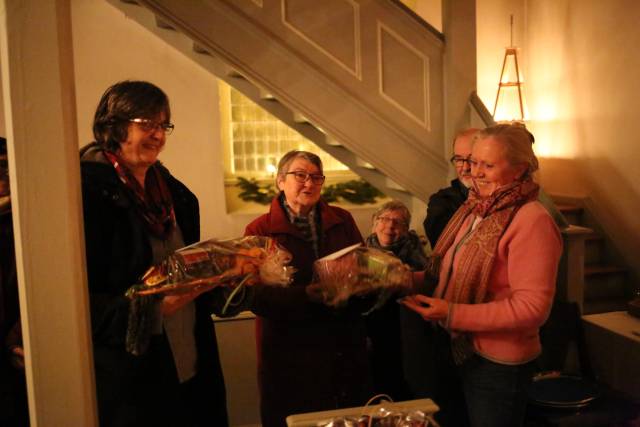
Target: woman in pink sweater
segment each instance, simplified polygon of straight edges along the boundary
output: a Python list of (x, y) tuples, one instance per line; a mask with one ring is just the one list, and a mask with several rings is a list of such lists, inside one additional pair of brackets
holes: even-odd
[[(470, 159), (473, 185), (468, 199), (449, 222), (435, 247), (427, 273), (439, 278), (433, 297), (418, 295), (406, 298), (403, 303), (427, 320), (435, 323), (444, 339), (441, 361), (450, 368), (442, 371), (451, 374), (442, 387), (450, 392), (457, 381), (461, 383), (470, 426), (517, 426), (522, 424), (526, 406), (526, 392), (533, 370), (533, 361), (540, 353), (539, 327), (546, 321), (554, 296), (557, 269), (562, 250), (562, 241), (554, 221), (537, 199), (539, 186), (532, 180), (532, 175), (539, 165), (532, 149), (533, 137), (522, 125), (496, 125), (480, 132), (475, 139)], [(449, 392), (435, 396), (445, 418), (441, 420), (445, 425), (465, 425), (468, 421), (450, 415), (464, 413), (462, 403)]]

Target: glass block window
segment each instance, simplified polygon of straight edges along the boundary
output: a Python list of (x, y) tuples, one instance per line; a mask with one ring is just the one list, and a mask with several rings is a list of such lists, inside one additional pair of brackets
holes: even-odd
[(233, 88), (229, 88), (228, 104), (229, 112), (229, 150), (231, 173), (235, 175), (257, 177), (271, 177), (276, 170), (279, 159), (287, 152), (294, 149), (312, 152), (318, 155), (322, 160), (325, 172), (349, 170), (347, 167), (263, 109)]

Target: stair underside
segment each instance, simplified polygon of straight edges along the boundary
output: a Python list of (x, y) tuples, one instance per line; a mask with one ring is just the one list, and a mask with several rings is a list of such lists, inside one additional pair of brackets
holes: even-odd
[[(138, 1), (143, 7), (115, 0), (108, 0), (117, 8), (203, 67), (232, 86), (342, 162), (389, 196), (406, 201), (413, 196), (426, 201), (431, 194), (445, 185), (448, 167), (443, 154), (442, 40), (424, 27), (391, 2), (377, 1), (349, 5), (340, 11), (338, 18), (351, 17), (347, 24), (353, 23), (353, 57), (340, 56), (342, 47), (304, 24), (305, 13), (286, 2), (264, 1), (259, 8), (257, 3), (220, 0), (183, 2), (176, 0)], [(328, 20), (336, 15), (324, 2), (308, 4), (316, 15), (311, 24), (323, 23), (332, 28)], [(349, 68), (349, 60), (353, 59), (353, 69)], [(403, 70), (398, 64), (410, 64)]]

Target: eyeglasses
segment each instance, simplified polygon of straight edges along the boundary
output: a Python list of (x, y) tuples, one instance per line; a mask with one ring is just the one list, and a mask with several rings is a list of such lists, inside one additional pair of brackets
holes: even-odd
[(325, 175), (315, 174), (310, 174), (305, 172), (299, 171), (294, 171), (292, 172), (288, 172), (284, 175), (293, 175), (295, 180), (299, 183), (303, 184), (309, 179), (311, 179), (311, 182), (316, 185), (320, 185), (324, 183), (325, 179)]
[(464, 163), (472, 164), (470, 162), (470, 158), (468, 157), (464, 157), (455, 155), (451, 157), (450, 162), (459, 167), (464, 165)]
[(378, 222), (379, 221), (383, 224), (391, 224), (396, 227), (401, 226), (405, 226), (407, 225), (406, 221), (401, 219), (391, 218), (383, 216), (381, 216), (377, 217)]
[(160, 123), (150, 119), (138, 118), (134, 118), (127, 121), (138, 124), (141, 129), (146, 132), (154, 132), (159, 128), (163, 130), (166, 135), (170, 135), (173, 131), (175, 127), (174, 124), (167, 122)]

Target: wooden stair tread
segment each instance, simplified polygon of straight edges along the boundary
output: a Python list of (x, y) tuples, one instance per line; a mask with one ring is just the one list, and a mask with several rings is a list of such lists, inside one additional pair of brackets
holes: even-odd
[(595, 232), (591, 229), (587, 227), (571, 224), (567, 228), (562, 230), (562, 233), (567, 235), (574, 236), (579, 236), (586, 239), (589, 236)]
[(579, 213), (583, 211), (583, 208), (577, 205), (560, 203), (556, 203), (556, 207), (560, 212), (564, 214), (575, 213)]
[(625, 297), (613, 297), (611, 298), (587, 299), (584, 301), (583, 315), (601, 313), (615, 311), (621, 311), (626, 310), (628, 305), (629, 299)]
[(592, 230), (590, 233), (586, 234), (585, 238), (586, 240), (595, 241), (602, 241), (606, 239), (598, 232)]
[(625, 268), (619, 266), (607, 264), (590, 264), (585, 266), (584, 271), (585, 275), (611, 274), (614, 273), (623, 273), (627, 271)]

